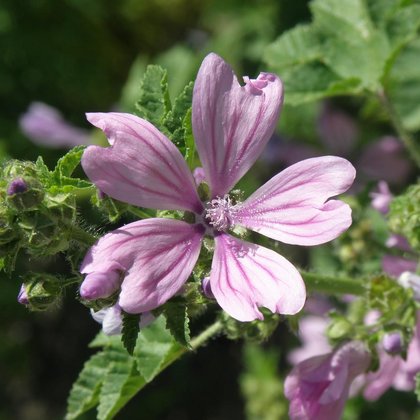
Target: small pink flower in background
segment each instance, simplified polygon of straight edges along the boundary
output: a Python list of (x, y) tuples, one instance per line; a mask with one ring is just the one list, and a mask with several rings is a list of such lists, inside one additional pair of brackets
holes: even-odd
[(86, 145), (91, 144), (90, 136), (88, 131), (74, 126), (66, 121), (58, 110), (48, 105), (41, 102), (33, 102), (29, 107), (26, 113), (20, 117), (19, 124), (21, 129), (25, 135), (35, 143), (44, 146), (56, 148), (70, 148), (79, 145)]
[[(229, 191), (250, 168), (264, 148), (275, 128), (282, 104), (282, 83), (275, 74), (262, 73), (255, 79), (245, 78), (245, 87), (239, 84), (230, 66), (215, 54), (210, 54), (203, 61), (195, 83), (192, 108), (192, 125), (197, 148), (211, 195), (209, 202), (200, 202), (195, 181), (179, 151), (172, 142), (147, 121), (128, 114), (112, 113), (88, 114), (88, 120), (105, 132), (111, 146), (107, 148), (92, 146), (87, 148), (82, 159), (82, 165), (87, 175), (101, 191), (114, 198), (131, 204), (150, 208), (187, 211), (195, 214), (195, 224), (178, 220), (157, 218), (137, 221), (107, 234), (94, 245), (85, 257), (81, 269), (89, 283), (89, 296), (104, 297), (120, 290), (118, 305), (127, 313), (142, 313), (155, 309), (177, 293), (189, 277), (198, 258), (203, 237), (207, 235), (214, 237), (215, 247), (209, 282), (211, 292), (221, 307), (240, 322), (264, 318), (258, 307), (265, 307), (276, 313), (296, 314), (305, 303), (305, 286), (297, 269), (283, 257), (270, 249), (238, 239), (227, 232), (237, 224), (286, 243), (302, 245), (317, 245), (334, 239), (351, 225), (351, 210), (347, 204), (330, 198), (347, 191), (354, 179), (355, 169), (346, 159), (330, 156), (305, 160), (288, 168), (271, 179), (242, 203), (233, 203)], [(202, 180), (203, 172), (194, 174)]]
[(326, 331), (330, 321), (326, 318), (319, 316), (306, 316), (299, 321), (299, 335), (302, 341), (302, 347), (296, 349), (289, 353), (288, 360), (292, 365), (296, 365), (309, 358), (331, 352), (331, 347), (328, 342)]
[(355, 378), (367, 370), (370, 363), (370, 354), (364, 343), (353, 341), (345, 344), (331, 353), (317, 356), (307, 359), (295, 366), (285, 380), (285, 395), (290, 401), (289, 415), (291, 420), (339, 420), (346, 401), (349, 395), (350, 387)]
[(384, 181), (380, 181), (378, 184), (378, 191), (369, 193), (371, 198), (372, 198), (371, 205), (374, 209), (385, 215), (389, 212), (389, 207), (393, 197), (392, 193), (390, 191), (388, 184)]
[(383, 180), (394, 185), (401, 185), (406, 181), (412, 172), (412, 167), (410, 162), (404, 154), (404, 147), (402, 143), (398, 138), (391, 136), (384, 136), (366, 147), (360, 157), (355, 166), (370, 179), (375, 180)]

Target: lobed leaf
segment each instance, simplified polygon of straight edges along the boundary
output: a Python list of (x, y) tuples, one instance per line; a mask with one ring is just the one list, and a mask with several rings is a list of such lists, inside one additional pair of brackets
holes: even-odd
[(98, 414), (97, 419), (104, 420), (112, 419), (117, 412), (142, 388), (145, 386), (146, 382), (142, 376), (140, 376), (136, 368), (134, 359), (128, 355), (124, 349), (120, 349), (112, 348), (113, 355), (112, 358), (113, 361), (104, 379), (101, 389), (99, 397)]
[(160, 316), (150, 325), (140, 332), (134, 352), (134, 356), (136, 360), (138, 370), (148, 383), (163, 369), (165, 365), (175, 359), (182, 349), (175, 341), (170, 332), (166, 328), (166, 321), (164, 317)]
[[(330, 96), (347, 94), (358, 95), (366, 91), (376, 94), (383, 89), (396, 58), (404, 46), (418, 36), (418, 30), (420, 26), (420, 5), (418, 1), (410, 2), (395, 0), (385, 0), (379, 3), (372, 0), (351, 0), (344, 2), (340, 0), (315, 0), (310, 3), (313, 19), (312, 23), (298, 26), (284, 33), (265, 50), (264, 59), (269, 66), (282, 77), (287, 92), (286, 103), (297, 105)], [(417, 122), (419, 113), (415, 112), (413, 116)]]
[(163, 122), (164, 118), (171, 109), (167, 80), (167, 72), (162, 67), (155, 65), (150, 65), (148, 66), (141, 82), (139, 99), (136, 105), (136, 112), (139, 117), (146, 119), (162, 131), (166, 132)]
[(71, 389), (68, 401), (66, 420), (70, 420), (75, 419), (85, 412), (97, 405), (99, 401), (99, 397), (100, 389), (106, 374), (109, 368), (109, 361), (105, 352), (100, 352), (100, 353), (93, 355), (85, 364), (78, 378)]
[(191, 341), (190, 333), (188, 311), (187, 305), (179, 302), (169, 302), (165, 304), (163, 313), (166, 319), (166, 326), (169, 330), (172, 335), (178, 343), (187, 348), (191, 348), (190, 339)]

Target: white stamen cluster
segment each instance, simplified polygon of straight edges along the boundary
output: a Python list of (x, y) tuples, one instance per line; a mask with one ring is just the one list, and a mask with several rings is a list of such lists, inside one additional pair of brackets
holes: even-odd
[(233, 205), (229, 195), (225, 195), (223, 198), (219, 197), (216, 198), (207, 203), (204, 217), (208, 224), (218, 231), (226, 231), (234, 225), (234, 221), (235, 205)]

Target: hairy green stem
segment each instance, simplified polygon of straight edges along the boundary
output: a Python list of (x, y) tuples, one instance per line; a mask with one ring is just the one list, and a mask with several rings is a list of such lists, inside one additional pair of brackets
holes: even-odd
[(222, 330), (223, 326), (222, 322), (221, 321), (217, 321), (211, 325), (191, 340), (191, 346), (192, 350), (195, 350), (204, 344), (212, 337), (217, 334)]
[(136, 216), (140, 217), (141, 219), (145, 219), (155, 217), (155, 216), (140, 208), (132, 206), (130, 206), (127, 211), (131, 213)]
[(326, 276), (301, 270), (300, 272), (304, 280), (309, 291), (324, 292), (330, 294), (341, 294), (364, 295), (366, 291), (366, 285), (362, 281), (362, 279), (358, 279), (338, 276)]
[(401, 120), (389, 99), (383, 90), (378, 93), (380, 101), (384, 107), (387, 112), (394, 127), (399, 137), (415, 162), (420, 168), (420, 146), (409, 132), (407, 132), (403, 125)]
[[(223, 325), (221, 321), (216, 321), (208, 327), (197, 336), (191, 340), (191, 349), (192, 351), (196, 350), (203, 345), (212, 337), (222, 331)], [(166, 360), (164, 364), (160, 367), (159, 373), (161, 372), (169, 366), (188, 351), (188, 349), (184, 347), (180, 347), (178, 351), (174, 353), (170, 359)]]
[(76, 225), (71, 225), (67, 227), (69, 227), (71, 236), (72, 238), (73, 239), (82, 244), (89, 246), (93, 245), (97, 240), (97, 238), (93, 235)]

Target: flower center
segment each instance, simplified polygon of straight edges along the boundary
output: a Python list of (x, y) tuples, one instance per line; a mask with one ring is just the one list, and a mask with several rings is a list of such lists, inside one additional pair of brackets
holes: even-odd
[(218, 231), (226, 231), (231, 228), (234, 224), (235, 205), (233, 205), (229, 195), (226, 195), (222, 198), (218, 197), (206, 203), (203, 217), (204, 221), (210, 225), (214, 229)]

